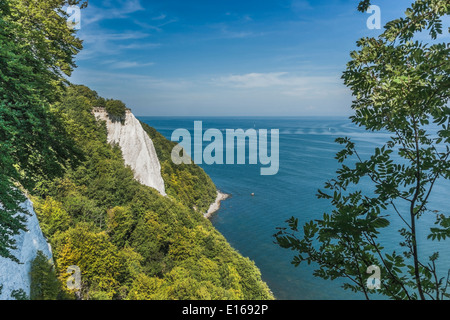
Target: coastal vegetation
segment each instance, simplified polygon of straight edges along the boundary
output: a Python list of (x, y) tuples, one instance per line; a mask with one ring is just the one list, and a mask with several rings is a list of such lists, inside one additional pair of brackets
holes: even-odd
[[(449, 1), (429, 0), (417, 0), (406, 11), (405, 16), (386, 24), (384, 33), (377, 38), (360, 38), (343, 75), (344, 82), (351, 90), (354, 97), (352, 122), (370, 131), (385, 131), (391, 137), (369, 157), (365, 157), (358, 152), (357, 144), (348, 138), (340, 138), (336, 141), (345, 147), (335, 157), (341, 165), (336, 177), (325, 184), (326, 191), (319, 190), (318, 197), (330, 201), (334, 210), (299, 227), (297, 218), (293, 217), (287, 221), (288, 227), (279, 228), (275, 236), (276, 243), (283, 248), (297, 252), (292, 261), (295, 266), (305, 263), (316, 263), (315, 277), (334, 280), (340, 278), (345, 280), (344, 289), (362, 293), (368, 300), (376, 295), (393, 299), (423, 300), (428, 299), (438, 300), (450, 298), (450, 271), (446, 265), (439, 269), (439, 251), (425, 257), (418, 248), (423, 241), (446, 241), (450, 236), (450, 218), (447, 208), (435, 208), (431, 200), (434, 188), (439, 182), (450, 180), (450, 109), (448, 105), (450, 93), (450, 47), (439, 38), (450, 30), (442, 30), (442, 18), (450, 13)], [(401, 239), (394, 251), (386, 252), (381, 241), (383, 229), (388, 227), (395, 218), (403, 225), (398, 232)], [(361, 1), (358, 9), (365, 13), (371, 1)], [(423, 222), (432, 218), (436, 224), (427, 230)], [(360, 186), (363, 181), (371, 184), (370, 188)]]
[(21, 204), (25, 198), (22, 191), (18, 189), (19, 184), (31, 190), (39, 177), (51, 178), (62, 173), (64, 161), (75, 156), (59, 119), (51, 109), (51, 105), (60, 98), (65, 83), (64, 76), (69, 76), (75, 66), (73, 56), (82, 49), (82, 43), (66, 25), (61, 1), (31, 1), (11, 0), (0, 2), (0, 165), (0, 251), (0, 256), (17, 260), (10, 252), (15, 246), (14, 236), (24, 230), (25, 216), (15, 214), (21, 210)]
[(104, 104), (106, 110), (111, 118), (116, 121), (120, 121), (120, 120), (124, 119), (126, 111), (126, 104), (119, 100), (109, 99), (107, 99)]
[[(125, 111), (125, 104), (117, 100), (107, 100), (85, 86), (68, 84), (65, 79), (75, 67), (74, 57), (82, 48), (82, 43), (64, 21), (66, 16), (61, 7), (67, 4), (82, 4), (77, 1), (37, 1), (9, 0), (0, 2), (0, 204), (0, 256), (19, 261), (9, 252), (16, 247), (13, 236), (24, 230), (26, 216), (17, 215), (26, 193), (32, 200), (43, 232), (53, 250), (53, 263), (40, 252), (32, 263), (30, 297), (19, 291), (13, 295), (17, 299), (199, 299), (272, 299), (273, 296), (254, 263), (237, 252), (203, 215), (216, 196), (216, 186), (200, 167), (193, 165), (174, 166), (169, 159), (173, 144), (149, 126), (142, 125), (153, 141), (162, 165), (162, 173), (169, 196), (163, 197), (156, 190), (136, 182), (131, 168), (125, 165), (120, 148), (107, 142), (106, 123), (96, 121), (92, 110), (96, 107), (105, 107), (113, 117), (121, 117)], [(67, 271), (70, 266), (77, 266), (81, 272), (81, 288), (71, 289), (66, 284), (70, 275)]]
[[(35, 190), (34, 204), (43, 231), (52, 246), (58, 277), (63, 284), (68, 280), (67, 268), (72, 265), (78, 266), (82, 273), (81, 299), (266, 299), (271, 297), (270, 291), (260, 278), (260, 273), (251, 261), (239, 255), (200, 213), (191, 207), (192, 202), (201, 206), (200, 196), (205, 192), (205, 205), (214, 201), (204, 189), (209, 186), (210, 194), (215, 194), (215, 187), (206, 174), (198, 167), (192, 172), (178, 168), (176, 173), (165, 177), (170, 197), (163, 197), (156, 190), (142, 185), (135, 180), (131, 169), (124, 165), (120, 149), (107, 143), (106, 124), (97, 122), (91, 111), (102, 99), (94, 92), (83, 86), (70, 86), (61, 102), (55, 107), (80, 155), (80, 164), (67, 169), (63, 176), (50, 180), (41, 180)], [(158, 142), (165, 140), (162, 136), (153, 141), (157, 150), (162, 148)], [(192, 199), (185, 198), (187, 194), (192, 194)]]

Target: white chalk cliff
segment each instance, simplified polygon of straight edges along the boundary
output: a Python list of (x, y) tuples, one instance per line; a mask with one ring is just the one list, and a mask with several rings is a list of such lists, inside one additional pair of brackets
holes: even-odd
[(130, 166), (134, 172), (134, 177), (142, 184), (154, 188), (162, 195), (166, 196), (164, 181), (161, 175), (161, 167), (153, 142), (143, 128), (141, 124), (129, 110), (126, 111), (125, 121), (123, 123), (119, 121), (112, 121), (104, 108), (94, 108), (94, 114), (97, 120), (101, 120), (106, 122), (108, 134), (108, 142), (112, 144), (117, 144), (121, 149), (123, 156), (126, 165)]
[(13, 299), (11, 296), (12, 291), (22, 289), (29, 297), (30, 293), (30, 277), (31, 263), (35, 258), (38, 251), (42, 251), (49, 259), (52, 259), (51, 249), (44, 236), (40, 228), (38, 220), (33, 208), (32, 202), (28, 200), (21, 205), (31, 214), (26, 216), (27, 218), (26, 231), (21, 231), (20, 234), (14, 237), (16, 241), (17, 250), (11, 250), (11, 252), (21, 263), (21, 265), (9, 259), (0, 257), (0, 285), (4, 285), (0, 295), (0, 300), (9, 300)]

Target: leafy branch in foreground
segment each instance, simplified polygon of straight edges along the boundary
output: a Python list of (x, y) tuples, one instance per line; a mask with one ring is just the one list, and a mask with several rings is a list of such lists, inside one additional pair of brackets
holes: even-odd
[[(423, 241), (444, 241), (450, 237), (450, 216), (441, 210), (448, 210), (448, 206), (437, 210), (429, 203), (437, 182), (450, 179), (450, 109), (448, 105), (450, 89), (449, 44), (438, 42), (438, 36), (443, 34), (441, 17), (450, 13), (450, 1), (417, 0), (406, 10), (405, 17), (387, 23), (385, 32), (377, 38), (362, 38), (357, 43), (359, 49), (351, 53), (351, 59), (343, 76), (344, 82), (352, 91), (354, 97), (352, 122), (370, 131), (388, 132), (391, 137), (366, 160), (359, 154), (354, 143), (349, 138), (338, 138), (337, 142), (345, 147), (335, 157), (343, 165), (337, 172), (338, 177), (325, 183), (326, 192), (319, 190), (318, 198), (329, 200), (334, 208), (331, 214), (325, 213), (322, 218), (306, 223), (303, 227), (303, 236), (299, 237), (298, 219), (290, 218), (287, 228), (279, 228), (274, 236), (278, 245), (297, 252), (292, 262), (296, 267), (304, 262), (318, 264), (313, 275), (326, 279), (345, 278), (344, 288), (363, 293), (368, 300), (372, 294), (367, 285), (367, 268), (373, 264), (381, 268), (381, 288), (375, 292), (393, 299), (444, 299), (450, 297), (448, 291), (450, 270), (438, 270), (439, 252), (433, 253), (428, 258), (420, 254), (419, 243)], [(395, 218), (402, 224), (399, 234), (402, 238), (395, 251), (387, 253), (380, 240), (381, 233)], [(418, 236), (425, 231), (420, 223), (426, 219), (433, 219), (433, 214), (436, 221), (427, 238)], [(420, 32), (422, 38), (427, 31), (430, 37), (428, 45), (414, 38)], [(370, 1), (361, 1), (360, 12), (369, 5)]]

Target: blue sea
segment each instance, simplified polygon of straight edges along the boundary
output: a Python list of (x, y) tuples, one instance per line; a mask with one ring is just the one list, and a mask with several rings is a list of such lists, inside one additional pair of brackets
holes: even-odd
[[(227, 129), (278, 129), (280, 133), (279, 149), (280, 165), (278, 174), (271, 176), (260, 176), (261, 165), (200, 165), (210, 176), (219, 190), (233, 196), (223, 202), (219, 211), (212, 216), (211, 222), (240, 253), (254, 261), (261, 271), (263, 280), (267, 283), (277, 299), (287, 300), (328, 299), (363, 299), (363, 296), (342, 289), (342, 281), (323, 280), (313, 276), (314, 265), (303, 264), (296, 268), (291, 263), (293, 252), (281, 248), (274, 244), (273, 235), (278, 227), (286, 227), (285, 221), (293, 216), (299, 218), (299, 224), (315, 219), (321, 218), (324, 212), (330, 213), (332, 209), (328, 201), (316, 198), (317, 190), (323, 188), (326, 181), (335, 177), (339, 165), (334, 155), (342, 148), (334, 140), (339, 137), (349, 137), (355, 142), (361, 156), (367, 158), (390, 137), (387, 133), (368, 132), (356, 126), (348, 118), (306, 117), (282, 118), (258, 118), (152, 117), (140, 117), (140, 120), (155, 128), (170, 140), (174, 130), (180, 128), (188, 129), (193, 135), (194, 121), (203, 121), (203, 130), (214, 128), (223, 131)], [(427, 233), (435, 220), (434, 214), (421, 217), (419, 225), (419, 253), (426, 257), (437, 251), (441, 251), (438, 265), (441, 269), (441, 277), (446, 276), (450, 265), (450, 252), (448, 243), (425, 241)], [(397, 230), (403, 226), (396, 214), (389, 212), (393, 223), (383, 231), (380, 241), (390, 253), (394, 248), (398, 248), (399, 236)], [(448, 212), (450, 191), (450, 184), (444, 181), (436, 186), (432, 197), (430, 209)], [(367, 192), (373, 192), (369, 184), (363, 180), (362, 189), (367, 188)]]

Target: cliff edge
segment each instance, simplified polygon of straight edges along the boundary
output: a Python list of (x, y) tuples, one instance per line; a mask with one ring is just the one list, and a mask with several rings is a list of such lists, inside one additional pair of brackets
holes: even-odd
[(113, 121), (104, 108), (94, 108), (93, 112), (97, 120), (105, 121), (108, 133), (108, 143), (117, 144), (121, 149), (125, 163), (133, 169), (135, 179), (144, 185), (151, 187), (157, 190), (161, 195), (166, 196), (165, 185), (161, 173), (161, 167), (153, 142), (143, 129), (141, 124), (132, 113), (130, 110), (126, 110), (124, 121)]
[(29, 297), (30, 293), (31, 278), (30, 275), (31, 265), (36, 256), (38, 251), (42, 251), (49, 259), (53, 259), (51, 249), (42, 232), (31, 201), (28, 200), (21, 205), (31, 214), (26, 216), (27, 218), (26, 231), (21, 231), (20, 234), (14, 237), (17, 249), (10, 252), (21, 262), (19, 264), (9, 259), (0, 257), (0, 283), (3, 287), (0, 293), (0, 300), (12, 300), (11, 293), (15, 290), (22, 289)]

